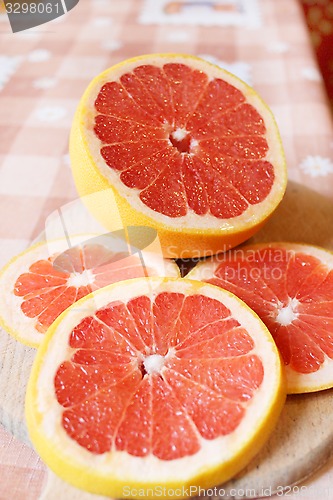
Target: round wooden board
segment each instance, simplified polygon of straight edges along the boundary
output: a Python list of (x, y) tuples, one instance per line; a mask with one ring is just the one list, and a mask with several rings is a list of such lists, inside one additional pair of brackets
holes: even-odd
[[(312, 394), (289, 396), (275, 431), (262, 450), (247, 468), (230, 481), (217, 488), (217, 495), (209, 497), (216, 500), (230, 498), (237, 499), (262, 497), (288, 486), (301, 482), (326, 462), (333, 453), (333, 420), (331, 415), (333, 406), (333, 389)], [(290, 182), (284, 200), (262, 231), (255, 236), (252, 241), (291, 241), (309, 243), (333, 250), (333, 202), (303, 186)], [(0, 422), (18, 438), (28, 444), (29, 440), (24, 419), (24, 404), (26, 385), (36, 351), (20, 344), (0, 329), (0, 350), (1, 354), (0, 373)], [(93, 495), (80, 493), (72, 487), (66, 485), (51, 474), (43, 498), (48, 500), (57, 496), (67, 500), (78, 498), (88, 500), (102, 499)]]

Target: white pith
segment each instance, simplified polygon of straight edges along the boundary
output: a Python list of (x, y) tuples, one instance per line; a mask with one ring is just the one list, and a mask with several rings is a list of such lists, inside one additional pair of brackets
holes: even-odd
[[(325, 361), (316, 372), (305, 374), (299, 373), (292, 369), (287, 365), (284, 366), (287, 380), (287, 387), (288, 393), (302, 393), (322, 390), (333, 386), (333, 360), (324, 353)], [(302, 244), (283, 242), (275, 243), (260, 243), (252, 245), (247, 245), (239, 249), (246, 255), (246, 252), (252, 252), (261, 248), (281, 248), (286, 249), (292, 252), (298, 252), (313, 256), (319, 259), (329, 270), (333, 270), (333, 253), (318, 247)], [(217, 268), (220, 263), (218, 259), (213, 257), (196, 265), (187, 276), (190, 279), (201, 281), (206, 281), (212, 279)], [(290, 305), (294, 311), (291, 315), (297, 315), (297, 308), (296, 299), (291, 299), (288, 309), (290, 310)], [(291, 319), (286, 310), (284, 320)]]
[[(69, 247), (69, 242), (65, 239), (59, 239), (38, 243), (20, 254), (7, 264), (0, 272), (0, 320), (4, 328), (14, 335), (19, 340), (32, 346), (38, 346), (45, 335), (36, 330), (37, 318), (29, 318), (22, 312), (21, 307), (24, 298), (14, 295), (13, 291), (17, 278), (22, 274), (29, 272), (29, 267), (35, 262), (39, 260), (47, 260), (50, 255), (66, 251)], [(179, 270), (176, 264), (172, 261), (163, 259), (161, 255), (143, 251), (141, 257), (146, 268), (151, 270), (158, 276), (164, 276), (179, 277)], [(82, 274), (73, 274), (67, 284), (77, 287), (93, 283), (93, 276), (90, 271), (86, 271)], [(86, 234), (71, 237), (70, 245), (73, 246), (87, 241), (98, 235)], [(141, 263), (138, 256), (139, 265)]]
[(192, 155), (196, 153), (196, 148), (197, 148), (199, 144), (198, 140), (194, 139), (196, 138), (191, 138), (190, 145), (190, 155)]
[(158, 354), (153, 353), (148, 355), (143, 358), (143, 366), (147, 374), (150, 375), (154, 373), (161, 374), (166, 361), (172, 359), (176, 352), (174, 348), (169, 348), (167, 353), (163, 356)]
[(148, 356), (144, 359), (143, 364), (144, 368), (148, 375), (150, 375), (154, 373), (156, 373), (160, 374), (163, 367), (165, 363), (165, 356), (164, 356), (157, 354), (153, 354)]
[(76, 288), (89, 286), (95, 282), (95, 276), (92, 272), (91, 270), (85, 270), (81, 273), (71, 273), (70, 277), (68, 278), (67, 285), (70, 286), (76, 287)]
[[(179, 281), (154, 278), (147, 280), (134, 280), (100, 290), (95, 295), (83, 300), (80, 305), (67, 311), (57, 326), (56, 334), (52, 336), (42, 357), (43, 363), (39, 366), (35, 400), (31, 409), (40, 423), (39, 432), (43, 434), (51, 446), (61, 455), (65, 452), (72, 462), (88, 468), (98, 466), (98, 473), (104, 475), (110, 474), (121, 481), (138, 481), (153, 482), (173, 480), (185, 481), (190, 477), (200, 472), (202, 468), (210, 467), (231, 459), (256, 434), (275, 400), (280, 378), (280, 366), (275, 347), (264, 326), (247, 306), (227, 292), (205, 284), (200, 285), (185, 280)], [(61, 424), (63, 410), (54, 397), (54, 375), (59, 365), (65, 360), (71, 358), (73, 351), (68, 345), (69, 333), (85, 317), (95, 312), (97, 308), (103, 307), (113, 300), (121, 300), (125, 302), (136, 296), (147, 295), (152, 298), (162, 291), (175, 291), (188, 294), (199, 293), (222, 301), (225, 305), (251, 335), (255, 343), (254, 353), (258, 354), (263, 362), (265, 375), (263, 382), (253, 398), (246, 406), (246, 416), (235, 431), (228, 435), (211, 441), (200, 438), (201, 450), (194, 455), (171, 461), (163, 461), (152, 455), (144, 457), (134, 457), (126, 452), (112, 451), (99, 456), (92, 454), (68, 437)], [(159, 369), (163, 359), (150, 357), (150, 369)]]
[[(81, 115), (81, 134), (86, 147), (103, 177), (113, 185), (121, 196), (125, 198), (131, 207), (162, 224), (179, 230), (186, 229), (220, 230), (233, 232), (235, 228), (253, 227), (266, 218), (281, 199), (285, 190), (286, 178), (283, 153), (281, 149), (281, 145), (277, 139), (278, 135), (277, 127), (271, 113), (258, 95), (244, 83), (229, 73), (215, 66), (200, 60), (178, 56), (172, 56), (169, 60), (152, 56), (140, 61), (127, 61), (125, 66), (119, 65), (118, 69), (112, 68), (111, 72), (106, 71), (103, 76), (95, 85), (89, 87), (84, 108), (85, 112)], [(190, 208), (185, 216), (177, 217), (169, 217), (151, 209), (141, 201), (139, 197), (141, 190), (130, 188), (124, 185), (120, 179), (120, 173), (107, 166), (100, 153), (100, 149), (103, 145), (94, 133), (94, 102), (102, 86), (109, 81), (116, 81), (125, 73), (131, 71), (141, 64), (152, 64), (161, 67), (168, 62), (189, 64), (192, 68), (201, 70), (208, 74), (209, 80), (216, 78), (222, 78), (243, 92), (248, 102), (260, 113), (264, 120), (267, 128), (266, 138), (269, 148), (266, 156), (261, 160), (266, 160), (275, 166), (275, 181), (269, 194), (264, 200), (256, 205), (250, 205), (241, 215), (228, 219), (217, 218), (209, 213), (204, 215), (198, 215)], [(192, 139), (190, 145), (190, 155), (195, 153), (196, 148), (200, 147), (200, 142)], [(165, 141), (168, 140), (171, 123), (166, 129)], [(184, 129), (172, 132), (181, 135)]]
[[(189, 133), (186, 129), (182, 128), (177, 128), (177, 129), (172, 132), (171, 131), (170, 137), (171, 137), (177, 141), (182, 141)], [(199, 143), (195, 138), (191, 137), (190, 136), (189, 147), (189, 151), (185, 153), (186, 152), (180, 153), (183, 154), (189, 154), (187, 155), (192, 156), (196, 153), (196, 149), (199, 144)], [(169, 144), (172, 144), (171, 140)]]
[(184, 139), (188, 134), (188, 132), (186, 129), (182, 128), (178, 128), (172, 132), (171, 135), (172, 137), (178, 141), (180, 141)]
[(278, 310), (278, 313), (275, 319), (276, 322), (283, 326), (287, 326), (291, 324), (294, 320), (298, 318), (299, 315), (297, 311), (297, 307), (299, 303), (299, 301), (295, 298), (290, 298), (288, 304)]

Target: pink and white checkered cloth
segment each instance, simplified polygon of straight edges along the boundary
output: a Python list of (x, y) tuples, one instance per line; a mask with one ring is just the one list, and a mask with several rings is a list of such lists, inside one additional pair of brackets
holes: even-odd
[[(231, 0), (226, 8), (219, 7), (220, 2), (195, 2), (159, 0), (82, 0), (71, 12), (50, 23), (21, 33), (12, 34), (6, 14), (0, 15), (0, 267), (30, 243), (43, 229), (45, 219), (54, 210), (77, 197), (70, 171), (68, 153), (68, 137), (74, 110), (89, 81), (102, 70), (128, 57), (155, 52), (179, 52), (200, 55), (228, 69), (252, 85), (269, 105), (276, 117), (281, 133), (286, 154), (290, 178), (332, 198), (333, 194), (333, 129), (321, 76), (316, 65), (302, 13), (297, 0)], [(0, 427), (0, 500), (37, 500), (46, 474), (44, 467), (33, 451), (13, 438)], [(333, 478), (333, 461), (313, 481), (322, 492)]]

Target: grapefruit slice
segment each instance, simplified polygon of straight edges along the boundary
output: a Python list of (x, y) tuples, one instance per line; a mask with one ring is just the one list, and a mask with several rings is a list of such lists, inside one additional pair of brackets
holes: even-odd
[(259, 316), (269, 329), (283, 358), (287, 376), (288, 393), (311, 392), (333, 387), (333, 254), (325, 250), (313, 246), (290, 243), (265, 243), (237, 249), (198, 264), (188, 275), (192, 279), (196, 279), (217, 285), (234, 293), (248, 304)]
[(217, 287), (190, 280), (166, 278), (140, 278), (105, 287), (86, 297), (66, 310), (51, 326), (37, 354), (28, 386), (26, 405), (26, 416), (31, 439), (44, 461), (65, 480), (80, 488), (107, 496), (156, 498), (153, 488), (167, 488), (166, 498), (180, 498), (196, 494), (189, 486), (209, 487), (225, 481), (246, 465), (267, 438), (274, 427), (285, 400), (285, 392), (279, 355), (271, 336), (263, 323), (241, 300)]
[(106, 245), (102, 243), (96, 243), (94, 239), (83, 236), (71, 239), (73, 246), (69, 248), (67, 239), (61, 239), (54, 241), (37, 243), (12, 259), (0, 273), (0, 323), (10, 334), (23, 343), (33, 347), (38, 347), (51, 323), (69, 306), (84, 296), (99, 288), (121, 280), (151, 275), (162, 276), (166, 275), (176, 277), (180, 276), (177, 265), (171, 261), (162, 261), (150, 255), (149, 266), (143, 265), (138, 254), (128, 255), (122, 252), (114, 252)]
[(84, 94), (78, 107), (71, 131), (70, 152), (73, 175), (80, 197), (99, 191), (104, 192), (104, 200), (100, 206), (89, 206), (95, 215), (108, 229), (112, 231), (112, 202), (115, 198), (125, 224), (149, 226), (157, 230), (166, 257), (179, 258), (206, 256), (225, 250), (246, 240), (260, 228), (282, 199), (286, 185), (286, 166), (278, 129), (270, 111), (253, 89), (228, 72), (196, 57), (176, 54), (142, 56), (125, 61), (105, 71), (94, 79)]

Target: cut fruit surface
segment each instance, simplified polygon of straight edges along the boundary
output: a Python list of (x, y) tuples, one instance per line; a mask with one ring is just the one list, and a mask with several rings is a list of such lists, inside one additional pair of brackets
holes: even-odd
[(165, 256), (173, 258), (197, 257), (216, 253), (242, 242), (259, 229), (281, 200), (286, 186), (286, 168), (280, 137), (272, 114), (254, 90), (234, 76), (220, 68), (195, 57), (173, 54), (164, 54), (138, 57), (116, 65), (95, 78), (82, 98), (73, 123), (70, 148), (73, 175), (80, 195), (84, 196), (93, 192), (105, 190), (104, 207), (89, 207), (107, 228), (111, 225), (110, 197), (115, 197), (121, 215), (128, 225), (147, 225), (157, 229)]
[[(101, 289), (70, 307), (51, 326), (37, 354), (27, 391), (26, 416), (31, 439), (44, 461), (65, 480), (88, 491), (109, 496), (124, 497), (125, 486), (131, 489), (134, 497), (145, 492), (144, 498), (155, 498), (152, 487), (169, 487), (167, 498), (188, 496), (188, 485), (207, 487), (221, 483), (242, 469), (259, 449), (274, 427), (285, 399), (282, 369), (277, 349), (266, 327), (244, 303), (228, 292), (207, 284), (182, 279), (139, 278)], [(171, 491), (183, 487), (184, 494)], [(140, 493), (133, 493), (134, 489), (143, 488)]]
[(100, 244), (88, 235), (77, 238), (77, 244), (72, 240), (75, 245), (69, 248), (67, 239), (60, 239), (56, 241), (37, 243), (10, 261), (0, 273), (0, 324), (12, 335), (18, 340), (32, 347), (38, 347), (46, 331), (53, 321), (68, 307), (81, 298), (95, 290), (112, 283), (132, 278), (147, 276), (164, 276), (179, 277), (178, 267), (174, 262), (161, 259), (154, 259), (153, 255), (149, 256), (149, 266), (142, 261), (138, 254), (129, 255), (124, 252), (115, 252), (107, 243), (106, 239), (100, 238)]
[(313, 246), (290, 243), (271, 243), (243, 247), (200, 263), (189, 273), (188, 277), (217, 285), (234, 293), (247, 303), (259, 316), (269, 329), (282, 356), (286, 368), (288, 393), (310, 392), (333, 387), (333, 253)]

